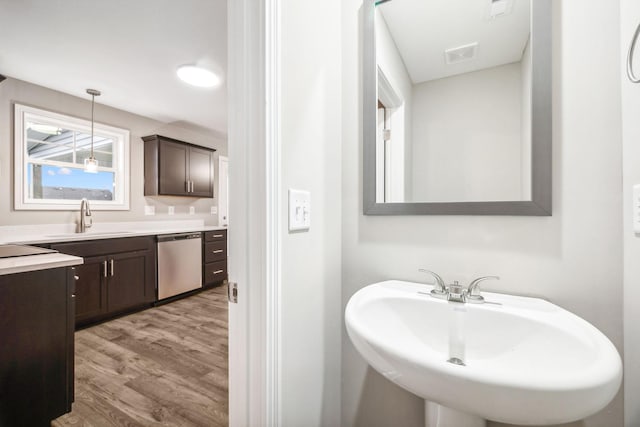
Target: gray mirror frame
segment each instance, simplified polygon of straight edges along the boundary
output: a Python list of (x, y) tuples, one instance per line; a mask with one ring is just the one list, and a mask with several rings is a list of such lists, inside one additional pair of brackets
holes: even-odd
[(377, 118), (377, 73), (375, 31), (375, 6), (381, 0), (365, 0), (363, 6), (363, 168), (363, 214), (368, 215), (493, 215), (552, 216), (552, 25), (551, 0), (532, 0), (531, 29), (532, 65), (532, 110), (532, 184), (530, 201), (468, 202), (434, 202), (376, 203), (375, 149)]

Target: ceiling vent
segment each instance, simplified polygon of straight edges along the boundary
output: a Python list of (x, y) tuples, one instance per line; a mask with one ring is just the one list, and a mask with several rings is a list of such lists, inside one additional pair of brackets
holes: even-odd
[(488, 8), (487, 19), (491, 20), (507, 15), (511, 13), (513, 8), (513, 0), (488, 0), (489, 3)]
[(448, 65), (467, 61), (472, 60), (476, 57), (478, 44), (477, 42), (465, 45), (445, 50), (445, 60)]

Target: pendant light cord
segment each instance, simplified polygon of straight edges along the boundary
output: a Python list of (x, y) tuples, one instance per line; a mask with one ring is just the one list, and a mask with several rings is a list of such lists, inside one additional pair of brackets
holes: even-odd
[(101, 95), (101, 92), (95, 89), (86, 89), (86, 92), (92, 96), (91, 107), (91, 146), (90, 159), (95, 160), (94, 155), (94, 115), (95, 101), (95, 97)]
[(95, 98), (95, 94), (92, 94), (92, 99), (91, 120), (91, 151), (90, 158), (93, 159), (94, 157), (94, 110)]

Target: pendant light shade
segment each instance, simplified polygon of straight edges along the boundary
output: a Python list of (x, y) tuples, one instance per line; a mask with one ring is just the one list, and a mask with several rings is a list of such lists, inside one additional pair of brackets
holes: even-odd
[(91, 149), (89, 158), (86, 158), (84, 162), (84, 171), (91, 173), (98, 173), (98, 162), (94, 155), (94, 115), (95, 97), (101, 95), (100, 91), (93, 89), (87, 89), (86, 92), (92, 96), (91, 113)]

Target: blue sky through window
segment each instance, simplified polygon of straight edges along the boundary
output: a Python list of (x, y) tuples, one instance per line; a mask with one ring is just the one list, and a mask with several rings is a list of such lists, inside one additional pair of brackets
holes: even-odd
[[(108, 172), (88, 173), (81, 169), (54, 166), (42, 165), (42, 187), (62, 187), (92, 189), (99, 189), (113, 191), (114, 172)], [(29, 164), (28, 182), (31, 187), (33, 177), (33, 164)]]

